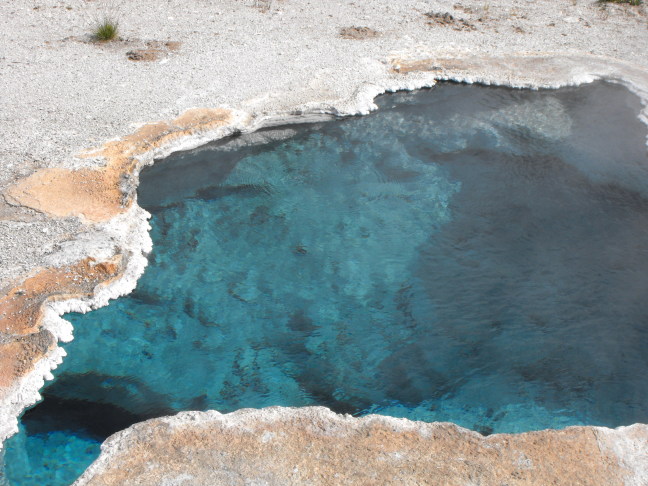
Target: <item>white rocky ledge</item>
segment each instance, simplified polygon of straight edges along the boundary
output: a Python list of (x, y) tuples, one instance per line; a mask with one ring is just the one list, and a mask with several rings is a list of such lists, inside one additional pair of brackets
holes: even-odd
[(179, 484), (186, 485), (350, 485), (383, 484), (416, 485), (571, 485), (642, 486), (648, 483), (648, 425), (637, 425), (615, 429), (579, 427), (511, 435), (499, 434), (486, 437), (449, 423), (426, 423), (373, 415), (360, 418), (338, 415), (322, 407), (292, 408), (273, 407), (259, 410), (247, 409), (224, 415), (214, 411), (181, 413), (175, 416), (146, 421), (114, 435), (103, 444), (101, 454), (74, 486), (144, 485)]

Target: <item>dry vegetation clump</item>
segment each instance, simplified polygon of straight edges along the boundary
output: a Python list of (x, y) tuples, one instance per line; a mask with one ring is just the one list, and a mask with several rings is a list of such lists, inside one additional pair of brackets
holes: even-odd
[(642, 4), (644, 2), (641, 0), (598, 0), (598, 4), (610, 3), (627, 4), (633, 6), (638, 6)]
[(263, 12), (268, 12), (272, 7), (273, 0), (254, 0), (253, 7), (257, 8)]
[(427, 24), (431, 26), (438, 25), (446, 27), (450, 27), (456, 30), (476, 30), (475, 26), (462, 18), (457, 18), (447, 12), (446, 13), (428, 12), (424, 14), (429, 20)]
[(158, 41), (146, 41), (144, 47), (136, 49), (130, 50), (126, 53), (127, 58), (132, 61), (155, 61), (162, 57), (166, 56), (170, 53), (179, 50), (182, 42), (174, 41), (168, 41), (164, 42)]
[(368, 27), (361, 27), (353, 26), (351, 27), (345, 27), (340, 29), (339, 34), (341, 38), (348, 39), (359, 40), (377, 37), (381, 34), (377, 31)]

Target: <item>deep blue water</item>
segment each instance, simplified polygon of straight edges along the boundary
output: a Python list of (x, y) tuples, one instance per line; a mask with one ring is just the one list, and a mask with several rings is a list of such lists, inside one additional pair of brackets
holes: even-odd
[(110, 434), (142, 419), (188, 409), (231, 411), (245, 407), (322, 405), (350, 414), (380, 413), (426, 421), (448, 420), (484, 433), (523, 431), (580, 424), (615, 426), (648, 421), (648, 163), (645, 126), (638, 121), (639, 100), (620, 86), (598, 83), (584, 87), (538, 92), (446, 84), (427, 91), (380, 97), (381, 110), (369, 116), (307, 126), (285, 127), (233, 139), (169, 158), (142, 172), (139, 200), (152, 214), (154, 248), (148, 268), (134, 293), (88, 315), (68, 315), (75, 327), (75, 341), (66, 346), (69, 355), (44, 393), (46, 399), (24, 415), (21, 433), (8, 441), (4, 467), (11, 484), (70, 484), (97, 455), (99, 443)]

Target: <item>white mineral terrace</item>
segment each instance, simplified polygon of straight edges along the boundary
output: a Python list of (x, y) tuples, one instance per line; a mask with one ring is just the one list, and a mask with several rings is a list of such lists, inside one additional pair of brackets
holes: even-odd
[[(644, 102), (643, 121), (648, 123), (648, 7), (598, 3), (593, 0), (481, 1), (451, 2), (406, 0), (393, 1), (237, 0), (154, 0), (104, 2), (85, 0), (0, 1), (0, 13), (3, 35), (0, 44), (0, 123), (2, 138), (0, 149), (0, 341), (0, 439), (15, 433), (20, 411), (39, 400), (38, 391), (65, 354), (55, 343), (72, 339), (72, 326), (59, 317), (64, 311), (88, 311), (132, 290), (144, 269), (151, 246), (146, 212), (137, 206), (135, 192), (141, 167), (176, 150), (192, 148), (238, 131), (251, 131), (273, 124), (314, 119), (327, 115), (365, 114), (374, 108), (373, 98), (382, 92), (431, 86), (440, 79), (532, 88), (574, 85), (604, 79), (624, 84)], [(548, 484), (550, 478), (569, 484), (648, 484), (648, 427), (644, 425), (616, 429), (582, 428), (483, 439), (455, 426), (409, 422), (402, 419), (343, 418), (321, 409), (276, 409), (223, 416), (213, 412), (157, 420), (179, 435), (183, 450), (194, 450), (203, 463), (187, 466), (188, 456), (165, 458), (163, 432), (146, 432), (147, 423), (108, 439), (103, 455), (87, 472), (80, 484), (113, 484), (107, 479), (92, 479), (119, 466), (120, 441), (133, 448), (132, 438), (139, 434), (134, 457), (159, 466), (160, 476), (113, 479), (114, 484), (159, 484), (167, 466), (185, 484), (244, 484), (248, 473), (239, 461), (218, 463), (196, 443), (205, 437), (182, 430), (205, 423), (214, 445), (224, 430), (253, 430), (310, 440), (330, 457), (336, 455), (336, 444), (321, 444), (324, 436), (340, 441), (340, 448), (366, 447), (367, 453), (354, 462), (332, 461), (318, 473), (289, 476), (298, 448), (279, 456), (266, 447), (258, 450), (275, 468), (264, 484), (365, 484), (372, 481), (414, 483), (441, 464), (428, 461), (406, 478), (389, 473), (371, 480), (372, 460), (380, 462), (375, 450), (363, 443), (363, 427), (376, 427), (382, 438), (392, 434), (404, 457), (421, 447), (442, 451), (446, 461), (462, 461), (463, 467), (446, 470), (437, 484), (499, 484)], [(108, 13), (119, 19), (120, 40), (94, 43), (90, 34), (94, 22)], [(226, 435), (230, 454), (255, 455), (250, 441)], [(242, 467), (234, 477), (203, 476), (217, 467), (230, 468)], [(493, 446), (502, 453), (498, 460), (471, 461)], [(315, 479), (342, 467), (346, 476), (328, 481)], [(309, 423), (322, 422), (317, 440), (312, 438)], [(578, 475), (586, 463), (601, 475)], [(516, 457), (513, 472), (507, 470), (503, 457)], [(556, 435), (567, 436), (568, 445), (555, 445)], [(584, 461), (590, 447), (599, 452)], [(441, 19), (426, 13), (452, 14)], [(310, 467), (319, 463), (315, 452)]]

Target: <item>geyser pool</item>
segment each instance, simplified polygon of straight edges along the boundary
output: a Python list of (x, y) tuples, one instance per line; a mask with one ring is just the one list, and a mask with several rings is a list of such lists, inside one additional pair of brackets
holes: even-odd
[(614, 426), (648, 421), (648, 171), (645, 126), (638, 120), (639, 100), (620, 85), (597, 83), (583, 87), (539, 92), (445, 84), (431, 90), (380, 97), (380, 110), (368, 116), (305, 126), (288, 126), (226, 140), (190, 153), (177, 154), (142, 172), (139, 200), (152, 214), (153, 254), (135, 292), (87, 315), (71, 315), (76, 339), (66, 347), (69, 354), (44, 392), (45, 400), (24, 415), (21, 433), (7, 442), (6, 469), (12, 484), (67, 484), (96, 457), (100, 440), (135, 421), (187, 409), (216, 409), (225, 413), (244, 407), (325, 405), (336, 411), (354, 414), (381, 413), (425, 421), (448, 420), (484, 433), (522, 431), (579, 424)]

